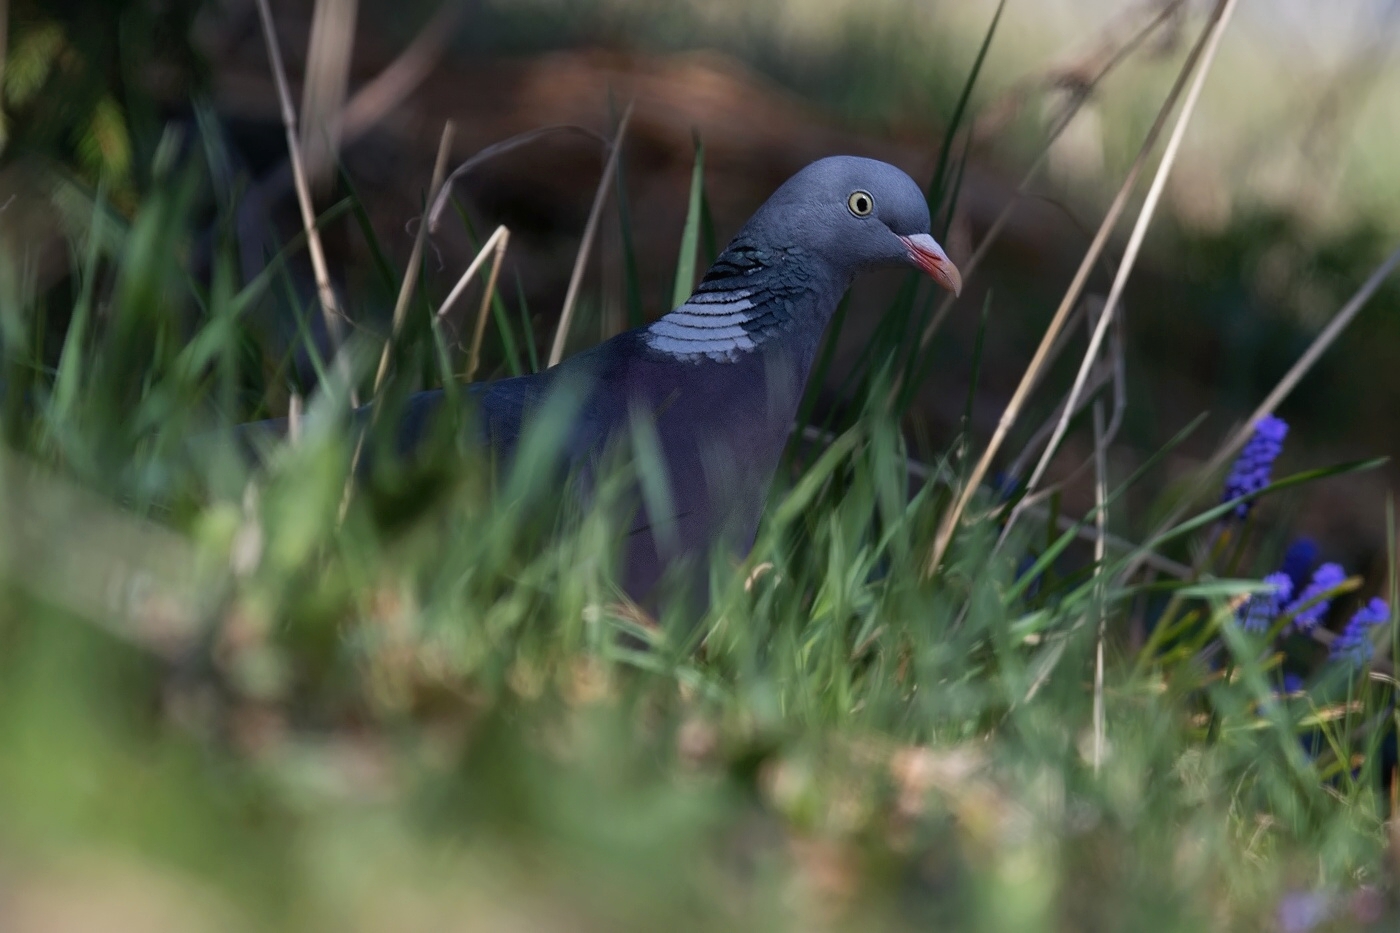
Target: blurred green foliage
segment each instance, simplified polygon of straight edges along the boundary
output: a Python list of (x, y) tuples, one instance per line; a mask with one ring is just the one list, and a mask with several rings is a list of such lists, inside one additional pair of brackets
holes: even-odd
[(145, 0), (14, 0), (9, 5), (9, 44), (3, 72), (3, 122), (0, 139), (6, 155), (37, 154), (70, 166), (90, 184), (105, 183), (113, 197), (130, 206), (132, 193), (146, 181), (161, 123), (151, 92), (154, 82), (196, 93), (204, 72), (190, 41), (190, 27), (200, 5), (194, 2), (159, 3)]

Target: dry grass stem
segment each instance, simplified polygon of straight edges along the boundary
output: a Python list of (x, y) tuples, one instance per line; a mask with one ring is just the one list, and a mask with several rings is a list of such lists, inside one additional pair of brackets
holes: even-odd
[(616, 172), (616, 166), (633, 108), (630, 102), (620, 121), (586, 224), (561, 312), (559, 321), (549, 357), (548, 366), (555, 366), (561, 361), (570, 325), (582, 280), (603, 207), (610, 188), (610, 183)]
[[(1032, 493), (1044, 474), (1068, 428), (1071, 415), (1085, 387), (1138, 256), (1186, 131), (1212, 67), (1219, 45), (1238, 1), (1225, 0), (1224, 7), (1210, 33), (1200, 66), (1195, 74), (1125, 249), (1124, 254), (1064, 407), (1064, 411), (1032, 474), (1027, 481), (1027, 494)], [(1005, 540), (1021, 511), (1019, 502), (1009, 515), (999, 539)]]
[[(1009, 477), (1018, 477), (1024, 474), (1025, 470), (1036, 451), (1040, 450), (1053, 432), (1056, 424), (1066, 411), (1067, 398), (1061, 400), (1048, 417), (1029, 439), (1021, 452), (1005, 471)], [(1096, 366), (1086, 390), (1071, 417), (1076, 417), (1085, 409), (1099, 389), (1113, 381), (1114, 374), (1109, 366)]]
[(362, 136), (400, 106), (435, 67), (455, 33), (464, 5), (460, 0), (447, 0), (433, 15), (410, 44), (392, 63), (352, 95), (341, 116), (342, 145), (347, 145)]
[(1218, 25), (1224, 5), (1232, 0), (1220, 0), (1199, 39), (1188, 54), (1129, 171), (1118, 191), (1016, 390), (1001, 417), (990, 441), (953, 505), (943, 517), (924, 572), (927, 577), (936, 572), (945, 555), (955, 529), (1026, 401), (1071, 310), (1078, 301), (1090, 273), (1123, 211), (1147, 158), (1197, 63), (1210, 36)]
[[(1114, 329), (1115, 338), (1112, 345), (1112, 360), (1096, 363), (1085, 391), (1076, 406), (1076, 414), (1099, 400), (1095, 397), (1102, 386), (1112, 383), (1113, 410), (1105, 433), (1105, 443), (1110, 446), (1121, 427), (1127, 406), (1126, 383), (1126, 368), (1120, 318)], [(1083, 471), (1093, 466), (1093, 455), (1054, 483), (1023, 495), (1019, 501), (1022, 511), (1033, 512), (1040, 503), (1048, 499), (1061, 489), (1077, 480)], [(1047, 439), (1065, 409), (1066, 398), (1057, 407), (1052, 415), (1037, 431), (1035, 436), (1019, 456), (1007, 474), (1013, 477), (1021, 475), (1026, 462), (1036, 448)], [(999, 538), (994, 553), (1006, 539)]]
[(501, 238), (498, 244), (489, 275), (484, 289), (475, 327), (466, 377), (469, 382), (474, 376), (479, 363), (481, 345), (483, 339), (488, 310), (497, 285), (498, 278), (509, 240), (509, 232), (506, 227), (501, 227)]
[(1095, 573), (1095, 590), (1094, 611), (1098, 614), (1093, 705), (1093, 766), (1096, 776), (1101, 768), (1106, 745), (1106, 723), (1104, 703), (1104, 659), (1107, 613), (1105, 594), (1105, 577), (1108, 487), (1107, 482), (1107, 449), (1108, 443), (1101, 400), (1096, 400), (1093, 407), (1095, 486), (1095, 520), (1096, 536), (1094, 544)]
[(287, 439), (289, 444), (294, 445), (298, 443), (301, 433), (301, 425), (303, 409), (303, 401), (300, 393), (293, 391), (289, 399), (287, 421)]
[[(1204, 467), (1197, 471), (1195, 481), (1180, 503), (1172, 508), (1147, 540), (1154, 541), (1180, 520), (1195, 499), (1252, 435), (1256, 426), (1261, 419), (1275, 411), (1317, 361), (1351, 322), (1376, 291), (1400, 264), (1399, 246), (1381, 264), (1320, 333), (1254, 412), (1220, 447)], [(1147, 562), (1145, 553), (1132, 560), (1124, 569), (1120, 579), (1128, 579)]]
[[(1018, 205), (1048, 159), (1051, 148), (1100, 83), (1146, 41), (1148, 37), (1170, 19), (1183, 0), (1173, 0), (1111, 55), (1090, 79), (1076, 83), (1076, 92), (1062, 116), (1052, 128), (1035, 159), (1025, 173), (1011, 197), (994, 220), (970, 258), (959, 266), (964, 284), (968, 281), (997, 240)], [(945, 295), (934, 314), (921, 333), (918, 348), (919, 355), (925, 351), (959, 296)], [(1059, 83), (1064, 83), (1064, 76), (1080, 69), (1068, 66), (1054, 71)], [(1103, 57), (1102, 51), (1090, 58)], [(1024, 95), (1024, 90), (1017, 90), (1017, 94)]]
[(608, 146), (610, 141), (601, 135), (584, 127), (570, 124), (561, 124), (530, 130), (488, 146), (475, 154), (457, 167), (447, 177), (441, 190), (427, 213), (428, 228), (430, 233), (435, 233), (439, 227), (442, 214), (448, 204), (453, 184), (470, 171), (489, 160), (507, 153), (543, 137), (557, 133), (573, 133), (586, 136)]
[[(297, 119), (271, 14), (267, 0), (257, 0), (257, 7), (277, 90), (295, 188), (325, 324), (334, 345), (333, 352), (337, 352), (340, 341), (340, 317), (316, 221), (314, 208), (306, 177), (305, 166), (298, 139)], [(341, 360), (342, 364), (348, 366), (348, 361)]]
[(354, 35), (358, 12), (358, 0), (316, 0), (311, 26), (303, 86), (300, 126), (300, 139), (308, 182), (315, 189), (324, 188), (332, 177), (330, 173), (338, 154), (353, 51)]
[[(416, 285), (417, 276), (427, 232), (427, 221), (419, 225), (392, 316), (391, 333), (382, 350), (372, 390), (377, 395), (386, 376), (392, 347), (399, 333)], [(436, 159), (429, 191), (428, 204), (432, 203), (443, 184), (455, 129), (453, 122), (449, 120), (444, 126)]]
[[(1056, 64), (1014, 82), (980, 110), (981, 115), (973, 140), (974, 145), (995, 138), (1007, 127), (1011, 120), (1023, 111), (1034, 94), (1048, 91), (1059, 92), (1064, 98), (1057, 117), (1051, 121), (1053, 135), (1057, 135), (1092, 94), (1099, 80), (1133, 54), (1163, 27), (1172, 25), (1186, 6), (1186, 0), (1145, 0), (1134, 10), (1125, 10), (1100, 28), (1088, 52), (1078, 52), (1072, 59)], [(1171, 37), (1164, 37), (1159, 43), (1158, 49), (1168, 46)]]
[(509, 229), (502, 225), (497, 228), (482, 246), (473, 260), (437, 311), (438, 321), (444, 320), (488, 257), (493, 260), (477, 315), (465, 379), (471, 380), (479, 364), (479, 357), (488, 312), (500, 269), (509, 243)]
[[(1108, 359), (1096, 362), (1085, 389), (1076, 405), (1071, 418), (1076, 417), (1091, 404), (1102, 387), (1112, 383), (1113, 410), (1106, 432), (1106, 441), (1110, 446), (1121, 427), (1127, 406), (1125, 343), (1121, 316), (1114, 321)], [(1034, 433), (1005, 472), (1011, 477), (1023, 476), (1032, 459), (1048, 440), (1067, 407), (1067, 394)], [(1092, 466), (1092, 456), (1055, 483), (1027, 493), (1021, 499), (1025, 508), (1048, 498), (1061, 488), (1077, 479), (1082, 471)], [(1087, 333), (1091, 334), (1105, 304), (1101, 297), (1093, 296), (1082, 303), (1090, 313), (1086, 315)], [(1072, 327), (1067, 325), (1061, 342), (1051, 353), (1051, 360), (1057, 359), (1060, 346), (1068, 343)]]
[[(1051, 349), (1041, 370), (1041, 377), (1053, 365), (1063, 351), (1074, 339), (1074, 331), (1079, 320), (1084, 319), (1088, 325), (1086, 333), (1092, 333), (1093, 323), (1102, 307), (1102, 299), (1096, 295), (1085, 298), (1067, 320), (1065, 326)], [(1018, 477), (1024, 475), (1026, 467), (1036, 451), (1041, 449), (1052, 433), (1056, 424), (1066, 409), (1067, 398), (1061, 400), (1042, 424), (1031, 436), (1006, 471), (1009, 477)], [(1072, 417), (1076, 416), (1088, 406), (1095, 392), (1116, 376), (1108, 365), (1095, 370), (1089, 389), (1077, 404)], [(1041, 385), (1038, 378), (1029, 391), (1033, 392)]]
[[(434, 15), (405, 50), (387, 67), (352, 95), (339, 116), (339, 148), (344, 149), (358, 140), (399, 107), (427, 76), (440, 59), (453, 34), (463, 8), (462, 0), (449, 0)], [(257, 187), (266, 200), (275, 200), (292, 180), (288, 162), (283, 162), (258, 181)]]
[(504, 253), (503, 242), (508, 242), (509, 233), (505, 225), (500, 225), (488, 238), (437, 310), (435, 315), (439, 321), (445, 320), (465, 290), (488, 258), (492, 258), (495, 253)]

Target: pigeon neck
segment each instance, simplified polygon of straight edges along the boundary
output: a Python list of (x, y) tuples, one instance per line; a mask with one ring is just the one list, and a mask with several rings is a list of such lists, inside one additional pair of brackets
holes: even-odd
[(687, 301), (648, 326), (643, 336), (647, 346), (660, 353), (687, 362), (736, 362), (768, 343), (787, 334), (820, 334), (849, 282), (828, 281), (820, 274), (827, 266), (801, 247), (761, 246), (741, 233), (718, 258)]

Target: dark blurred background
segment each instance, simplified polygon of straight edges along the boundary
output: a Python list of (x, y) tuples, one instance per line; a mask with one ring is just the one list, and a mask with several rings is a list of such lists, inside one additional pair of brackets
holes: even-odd
[[(623, 193), (631, 220), (642, 306), (648, 318), (667, 310), (697, 139), (702, 142), (714, 241), (720, 245), (785, 177), (812, 159), (841, 151), (889, 159), (924, 183), (933, 173), (946, 127), (997, 6), (992, 0), (529, 0), (448, 2), (337, 0), (313, 0), (277, 0), (272, 6), (308, 148), (338, 149), (341, 169), (318, 172), (317, 207), (354, 195), (394, 268), (405, 266), (445, 120), (455, 121), (454, 163), (519, 132), (566, 123), (609, 136), (627, 104), (636, 106), (623, 154)], [(1277, 0), (1243, 5), (1228, 34), (1124, 302), (1127, 407), (1113, 467), (1119, 478), (1204, 410), (1210, 420), (1170, 458), (1168, 477), (1184, 476), (1259, 401), (1388, 250), (1400, 229), (1400, 66), (1393, 57), (1400, 2)], [(1067, 105), (1083, 103), (931, 348), (936, 360), (910, 431), (935, 453), (955, 439), (963, 416), (980, 308), (988, 308), (985, 356), (970, 426), (979, 441), (990, 434), (1210, 5), (1202, 0), (1020, 0), (1005, 9), (955, 144), (969, 159), (945, 245), (960, 264), (978, 244)], [(64, 275), (75, 212), (65, 212), (64, 184), (103, 188), (118, 209), (130, 210), (152, 184), (163, 147), (201, 148), (217, 137), (224, 171), (202, 196), (237, 201), (248, 276), (260, 249), (300, 231), (278, 102), (254, 0), (12, 0), (4, 66), (3, 234), (41, 285)], [(497, 223), (512, 230), (500, 288), (510, 308), (525, 307), (538, 344), (547, 348), (606, 153), (588, 136), (554, 134), (478, 166), (456, 189), (472, 230), (451, 212), (433, 240), (425, 286), (440, 300)], [(1395, 451), (1392, 415), (1400, 401), (1400, 287), (1388, 284), (1278, 412), (1293, 424), (1281, 473)], [(1319, 538), (1327, 555), (1365, 573), (1384, 559), (1386, 498), (1400, 476), (1392, 467), (1276, 498), (1261, 509), (1265, 523)], [(332, 270), (356, 325), (382, 333), (394, 298), (376, 275), (373, 243), (347, 212), (325, 231)], [(617, 209), (606, 210), (570, 347), (577, 350), (625, 326), (628, 297)], [(891, 275), (860, 281), (824, 404), (903, 280)], [(1021, 421), (1022, 442), (1051, 413), (1083, 351), (1082, 329)], [(1156, 21), (1161, 21), (1099, 87), (1084, 83)], [(1055, 462), (1062, 475), (1084, 458), (1089, 444), (1080, 431)], [(1088, 286), (1103, 295), (1129, 220)], [(1088, 485), (1070, 484), (1066, 508), (1090, 502)], [(1114, 516), (1124, 534), (1143, 524)], [(502, 357), (492, 333), (487, 364)]]

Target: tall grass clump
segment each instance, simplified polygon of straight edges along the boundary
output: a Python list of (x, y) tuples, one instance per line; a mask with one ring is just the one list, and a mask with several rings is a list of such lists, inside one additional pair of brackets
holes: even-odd
[[(233, 203), (208, 197), (218, 141), (169, 138), (157, 153), (152, 184), (129, 214), (112, 208), (105, 188), (57, 181), (54, 194), (74, 217), (66, 275), (39, 289), (16, 249), (0, 258), (5, 373), (0, 625), (0, 913), (44, 929), (65, 911), (157, 929), (532, 928), (1111, 930), (1288, 929), (1304, 914), (1347, 928), (1393, 924), (1394, 580), (1351, 577), (1332, 559), (1291, 559), (1264, 528), (1272, 493), (1375, 467), (1376, 461), (1313, 467), (1261, 413), (1244, 459), (1226, 476), (1231, 451), (1195, 483), (1223, 493), (1166, 495), (1143, 517), (1123, 514), (1163, 481), (1164, 461), (1199, 421), (1125, 477), (1108, 473), (1117, 385), (1110, 377), (1063, 406), (1069, 430), (1094, 428), (1096, 507), (1076, 517), (1017, 475), (991, 489), (977, 481), (971, 437), (929, 464), (915, 456), (904, 433), (928, 358), (913, 351), (938, 314), (927, 286), (910, 277), (832, 406), (815, 397), (834, 355), (829, 342), (752, 552), (714, 556), (704, 617), (675, 608), (656, 619), (627, 602), (611, 579), (625, 500), (657, 483), (643, 428), (613, 452), (585, 498), (558, 467), (579, 393), (558, 392), (530, 426), (512, 465), (496, 463), (472, 441), (470, 406), (455, 406), (413, 459), (395, 456), (395, 418), (411, 390), (454, 382), (480, 351), (453, 344), (439, 327), (432, 275), (384, 267), (404, 310), (386, 335), (350, 329), (328, 358), (307, 325), (293, 347), (271, 339), (259, 320), (320, 314), (298, 237), (247, 281), (238, 274)], [(481, 373), (537, 364), (528, 308), (484, 284), (480, 308), (509, 350)], [(675, 293), (684, 295), (707, 226), (702, 149), (698, 147)], [(954, 123), (929, 197), (935, 218), (951, 216), (967, 155)], [(286, 438), (248, 437), (238, 423), (297, 411)], [(324, 226), (366, 216), (352, 195), (314, 219)], [(294, 371), (301, 354), (317, 377), (306, 403)], [(372, 420), (349, 417), (354, 397), (378, 406)]]

